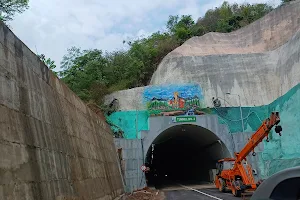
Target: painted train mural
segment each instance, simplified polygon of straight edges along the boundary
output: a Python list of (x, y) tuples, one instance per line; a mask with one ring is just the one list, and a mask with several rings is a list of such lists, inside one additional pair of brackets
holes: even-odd
[(144, 101), (150, 116), (158, 116), (162, 115), (164, 116), (187, 115), (201, 115), (206, 113), (204, 107), (202, 90), (198, 84), (187, 84), (183, 85), (176, 85), (156, 86), (146, 87), (144, 91)]

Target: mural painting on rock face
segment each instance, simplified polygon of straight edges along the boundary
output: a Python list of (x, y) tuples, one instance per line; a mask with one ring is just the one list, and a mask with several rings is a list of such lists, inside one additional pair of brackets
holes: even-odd
[(186, 84), (176, 85), (165, 85), (145, 87), (143, 96), (144, 98), (144, 102), (151, 117), (152, 116), (166, 116), (187, 115), (201, 115), (207, 113), (203, 102), (203, 95), (201, 87), (197, 84)]

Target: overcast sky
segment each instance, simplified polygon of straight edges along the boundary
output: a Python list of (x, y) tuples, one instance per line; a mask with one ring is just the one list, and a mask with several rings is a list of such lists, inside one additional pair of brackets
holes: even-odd
[[(110, 51), (125, 48), (122, 42), (125, 39), (146, 36), (159, 30), (163, 30), (169, 15), (179, 15), (188, 14), (192, 15), (195, 20), (199, 17), (204, 15), (206, 10), (213, 8), (222, 4), (223, 0), (140, 0), (80, 0), (30, 0), (29, 9), (23, 13), (15, 17), (14, 21), (10, 22), (12, 31), (35, 53), (44, 54), (54, 60), (58, 66), (67, 49), (73, 46), (80, 47), (83, 49), (96, 48)], [(227, 0), (231, 2), (244, 3), (242, 2), (256, 3), (267, 2), (271, 5), (278, 5), (281, 0)]]

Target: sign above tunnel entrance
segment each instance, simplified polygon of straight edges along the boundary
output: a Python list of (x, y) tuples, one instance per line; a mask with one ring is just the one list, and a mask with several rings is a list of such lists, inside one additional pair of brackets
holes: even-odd
[(172, 117), (172, 121), (175, 123), (186, 122), (196, 122), (196, 117), (194, 116), (179, 116), (175, 117)]

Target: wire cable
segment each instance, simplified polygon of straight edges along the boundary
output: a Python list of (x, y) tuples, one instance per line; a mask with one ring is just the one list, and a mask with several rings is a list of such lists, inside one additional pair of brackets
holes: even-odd
[(249, 113), (251, 109), (250, 107), (250, 109), (247, 116), (243, 118), (236, 120), (229, 119), (223, 116), (222, 115), (217, 109), (217, 108), (214, 107), (214, 108), (217, 112), (218, 113), (220, 114), (218, 115), (224, 119), (228, 120), (229, 121), (237, 122), (248, 118), (249, 117), (251, 113)]

